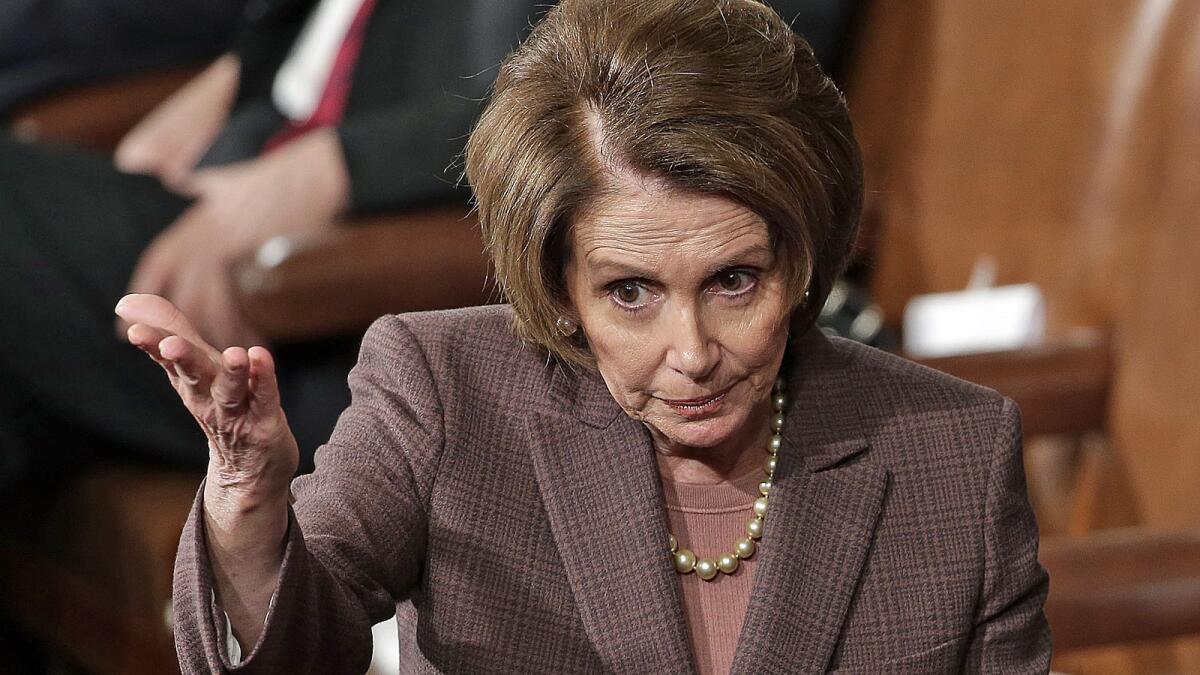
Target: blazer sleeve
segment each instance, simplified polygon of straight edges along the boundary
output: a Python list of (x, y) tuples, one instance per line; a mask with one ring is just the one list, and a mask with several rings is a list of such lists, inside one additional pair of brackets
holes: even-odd
[(353, 402), (341, 416), (329, 443), (317, 451), (315, 473), (295, 479), (284, 558), (275, 594), (261, 637), (236, 668), (229, 663), (223, 612), (213, 602), (212, 579), (203, 526), (202, 497), (198, 495), (181, 539), (174, 579), (175, 637), (182, 673), (363, 673), (368, 667), (372, 653), (371, 626), (393, 615), (396, 605), (419, 584), (426, 545), (430, 493), (444, 443), (442, 405), (436, 384), (415, 337), (398, 316), (379, 318), (366, 333), (358, 362), (348, 378)]
[(1049, 628), (1043, 609), (1049, 587), (1048, 574), (1038, 561), (1038, 531), (1032, 507), (1028, 499), (1022, 455), (1021, 417), (1018, 408), (1011, 400), (1005, 398), (988, 474), (983, 540), (985, 551), (985, 567), (981, 599), (967, 656), (968, 672), (995, 673), (1048, 673), (1050, 668), (1051, 644)]

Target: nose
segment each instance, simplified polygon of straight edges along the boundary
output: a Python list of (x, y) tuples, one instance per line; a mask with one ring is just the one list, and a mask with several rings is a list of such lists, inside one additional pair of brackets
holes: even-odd
[(720, 346), (707, 330), (702, 319), (693, 308), (681, 308), (667, 317), (667, 324), (664, 328), (667, 335), (667, 366), (695, 381), (704, 381), (713, 371), (720, 360)]

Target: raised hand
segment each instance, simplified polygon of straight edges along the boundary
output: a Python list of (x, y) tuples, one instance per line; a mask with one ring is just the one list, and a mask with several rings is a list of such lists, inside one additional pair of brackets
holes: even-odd
[(166, 299), (154, 295), (137, 294), (124, 296), (114, 311), (129, 324), (127, 338), (163, 367), (175, 390), (209, 439), (209, 466), (204, 491), (204, 525), (218, 599), (229, 616), (236, 636), (245, 644), (254, 644), (260, 634), (281, 565), (287, 528), (288, 486), (298, 464), (298, 448), (280, 404), (273, 359), (264, 347), (231, 347), (220, 353), (201, 338), (184, 315)]
[(221, 488), (249, 498), (285, 493), (298, 463), (298, 450), (280, 403), (273, 359), (264, 347), (230, 347), (220, 353), (203, 340), (186, 318), (172, 303), (158, 296), (135, 294), (126, 296), (117, 304), (116, 313), (130, 325), (127, 335), (130, 342), (144, 351), (163, 368), (182, 401), (209, 439), (210, 459), (209, 479), (217, 482)]

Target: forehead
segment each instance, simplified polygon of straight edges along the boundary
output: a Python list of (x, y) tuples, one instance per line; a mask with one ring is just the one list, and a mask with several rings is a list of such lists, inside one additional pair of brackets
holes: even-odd
[(757, 214), (739, 203), (725, 197), (677, 190), (656, 179), (626, 175), (618, 180), (573, 222), (572, 256), (587, 262), (606, 261), (615, 258), (637, 259), (643, 263), (692, 261), (706, 263), (714, 259), (752, 249), (770, 250), (770, 237), (766, 222)]

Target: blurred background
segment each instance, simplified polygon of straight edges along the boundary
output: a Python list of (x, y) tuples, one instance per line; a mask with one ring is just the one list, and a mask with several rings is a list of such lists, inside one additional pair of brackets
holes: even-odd
[[(547, 6), (518, 0), (430, 3), (399, 0), (5, 0), (0, 23), (0, 325), (0, 390), (0, 673), (165, 673), (174, 670), (170, 587), (175, 545), (207, 459), (160, 373), (114, 335), (111, 305), (157, 259), (165, 289), (184, 289), (178, 269), (191, 269), (215, 336), (255, 336), (278, 351), (288, 414), (309, 457), (348, 400), (344, 380), (363, 330), (378, 314), (496, 302), (457, 157), (497, 64)], [(1055, 670), (1068, 673), (1200, 673), (1200, 187), (1200, 3), (1186, 0), (777, 0), (770, 3), (806, 37), (847, 97), (866, 162), (868, 196), (857, 260), (821, 314), (823, 329), (893, 351), (1014, 397), (1023, 409), (1029, 489), (1042, 531), (1042, 561), (1051, 570), (1050, 618), (1056, 646)], [(372, 672), (397, 672), (394, 631), (382, 624)], [(323, 174), (320, 133), (339, 140), (341, 173)], [(304, 181), (339, 174), (346, 185), (322, 202)], [(56, 378), (90, 394), (88, 407), (44, 383)], [(206, 268), (192, 262), (203, 247), (220, 249)], [(177, 235), (205, 229), (227, 245)], [(121, 402), (125, 389), (146, 390), (145, 399)], [(79, 362), (67, 377), (44, 374)], [(121, 419), (119, 405), (144, 415)]]

